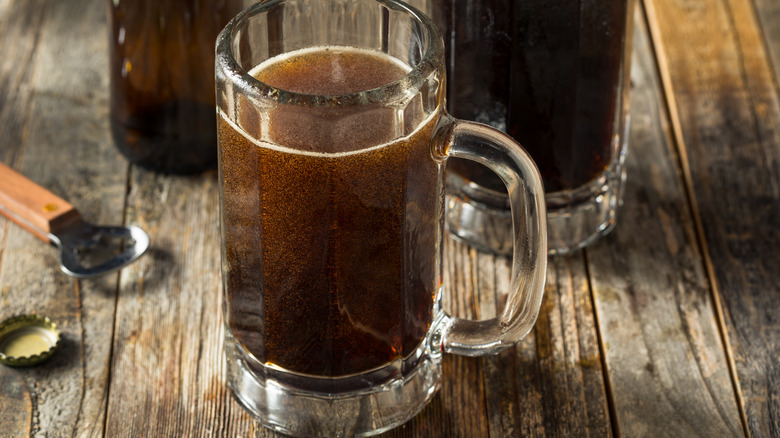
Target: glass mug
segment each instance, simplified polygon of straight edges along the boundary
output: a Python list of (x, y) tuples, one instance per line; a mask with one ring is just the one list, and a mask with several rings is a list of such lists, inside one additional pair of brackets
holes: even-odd
[[(617, 210), (621, 202), (625, 175), (624, 160), (627, 149), (629, 80), (634, 0), (415, 0), (433, 19), (444, 36), (448, 75), (447, 108), (455, 117), (485, 123), (510, 134), (529, 152), (540, 170), (545, 187), (548, 222), (549, 250), (551, 254), (566, 254), (583, 247), (609, 232), (615, 226)], [(469, 161), (454, 159), (448, 169), (448, 227), (455, 235), (482, 249), (501, 254), (511, 253), (513, 241), (507, 196), (500, 179), (487, 168)]]
[[(372, 435), (401, 424), (419, 412), (439, 388), (442, 352), (474, 356), (501, 351), (526, 336), (536, 320), (543, 292), (547, 253), (544, 197), (540, 177), (532, 160), (510, 137), (487, 126), (454, 120), (444, 110), (445, 67), (443, 41), (431, 20), (417, 10), (394, 0), (277, 0), (258, 3), (236, 16), (217, 38), (216, 67), (224, 304), (228, 384), (237, 398), (264, 426), (290, 434), (304, 436)], [(489, 166), (505, 180), (517, 233), (510, 291), (504, 311), (496, 318), (479, 322), (449, 316), (441, 308), (445, 167), (449, 157), (477, 160)]]

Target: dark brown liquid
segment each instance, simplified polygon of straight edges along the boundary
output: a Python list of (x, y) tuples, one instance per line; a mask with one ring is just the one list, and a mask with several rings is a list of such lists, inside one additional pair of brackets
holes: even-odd
[[(547, 193), (576, 188), (594, 179), (604, 171), (612, 158), (613, 142), (624, 45), (624, 38), (628, 17), (626, 1), (558, 0), (434, 0), (433, 17), (443, 34), (448, 54), (448, 111), (456, 117), (490, 124), (508, 133), (524, 146), (539, 167)], [(495, 174), (474, 162), (453, 159), (448, 168), (487, 188), (504, 191), (504, 186)]]
[[(270, 139), (291, 151), (249, 140), (222, 116), (218, 121), (223, 187), (223, 230), (227, 244), (225, 253), (227, 313), (228, 325), (240, 343), (260, 361), (300, 373), (329, 377), (364, 372), (410, 355), (421, 342), (431, 324), (433, 301), (440, 282), (437, 264), (441, 199), (436, 190), (440, 169), (429, 151), (435, 118), (423, 124), (419, 112), (407, 111), (406, 116), (422, 127), (408, 137), (398, 140), (396, 111), (379, 107), (313, 108), (288, 105), (267, 112), (267, 122), (260, 126), (252, 109), (242, 108), (241, 127), (250, 137)], [(373, 88), (399, 78), (405, 71), (385, 57), (358, 52), (319, 49), (262, 67), (255, 75), (268, 84), (292, 91), (321, 94), (338, 94)]]
[(130, 160), (145, 167), (166, 172), (189, 173), (215, 166), (217, 162), (214, 87), (214, 47), (217, 34), (231, 18), (241, 10), (242, 1), (175, 0), (171, 1), (145, 0), (129, 2), (109, 2), (112, 33), (110, 43), (111, 95), (111, 126), (114, 140), (119, 150)]

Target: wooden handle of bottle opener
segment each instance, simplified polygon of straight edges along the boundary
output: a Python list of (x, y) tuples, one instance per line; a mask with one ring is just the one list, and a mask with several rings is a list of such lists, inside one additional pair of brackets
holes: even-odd
[(80, 214), (72, 205), (0, 162), (0, 213), (46, 242), (50, 241), (49, 234), (54, 234), (80, 219)]

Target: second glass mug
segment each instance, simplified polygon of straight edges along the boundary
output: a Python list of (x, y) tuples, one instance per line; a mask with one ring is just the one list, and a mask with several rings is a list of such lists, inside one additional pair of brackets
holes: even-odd
[[(628, 115), (629, 80), (635, 0), (588, 1), (584, 0), (409, 0), (431, 16), (444, 36), (448, 79), (447, 108), (456, 117), (488, 124), (509, 134), (525, 147), (540, 169), (546, 192), (549, 254), (567, 254), (586, 246), (614, 228), (618, 206), (622, 201), (629, 122)], [(512, 250), (512, 228), (507, 197), (501, 181), (485, 167), (455, 159), (448, 168), (448, 201), (447, 224), (453, 234), (481, 249), (500, 254), (510, 254)]]
[[(440, 386), (442, 352), (474, 356), (499, 352), (525, 337), (536, 321), (543, 293), (547, 251), (544, 195), (539, 173), (530, 157), (510, 137), (487, 126), (455, 120), (444, 109), (445, 66), (443, 41), (430, 18), (405, 4), (390, 0), (275, 0), (258, 3), (236, 16), (218, 37), (216, 60), (223, 277), (228, 383), (238, 400), (266, 427), (299, 436), (373, 435), (401, 424), (419, 412)], [(505, 180), (516, 230), (510, 290), (505, 307), (495, 319), (476, 321), (452, 317), (442, 310), (445, 166), (450, 156), (473, 160), (487, 165)]]

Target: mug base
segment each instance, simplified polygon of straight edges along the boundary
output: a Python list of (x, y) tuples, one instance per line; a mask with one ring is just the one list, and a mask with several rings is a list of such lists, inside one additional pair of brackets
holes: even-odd
[[(238, 401), (264, 427), (293, 436), (326, 437), (373, 436), (400, 425), (418, 414), (439, 389), (442, 371), (440, 354), (426, 352), (411, 369), (393, 373), (380, 384), (361, 389), (333, 393), (300, 389), (306, 378), (256, 363), (252, 357), (248, 358), (227, 330), (225, 347), (228, 367), (228, 386)], [(348, 380), (358, 387), (362, 381), (374, 381), (377, 374), (383, 374), (384, 370), (374, 370), (370, 376), (361, 374), (338, 379), (339, 383)], [(402, 368), (395, 363), (385, 368)], [(295, 384), (291, 385), (286, 382), (285, 375)], [(320, 386), (325, 379), (316, 378)]]
[[(622, 204), (622, 195), (625, 178), (624, 154), (619, 160), (588, 184), (577, 189), (546, 194), (548, 245), (548, 254), (553, 255), (569, 254), (587, 246), (610, 232), (615, 226), (618, 207)], [(453, 236), (483, 251), (503, 255), (511, 255), (513, 250), (512, 220), (505, 196), (501, 198), (505, 207), (496, 200), (502, 196), (493, 192), (481, 197), (481, 187), (468, 183), (457, 176), (448, 174), (447, 185), (447, 226)]]

